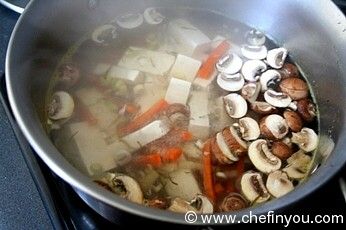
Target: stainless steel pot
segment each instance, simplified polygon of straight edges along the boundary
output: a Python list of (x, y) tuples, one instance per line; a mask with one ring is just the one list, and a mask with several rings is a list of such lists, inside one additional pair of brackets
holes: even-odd
[[(326, 182), (342, 167), (346, 160), (346, 129), (345, 125), (346, 115), (346, 19), (333, 3), (327, 0), (261, 0), (215, 0), (211, 1), (205, 0), (113, 0), (97, 1), (76, 0), (72, 1), (64, 0), (33, 0), (20, 18), (11, 37), (6, 60), (6, 81), (10, 103), (21, 130), (37, 153), (54, 172), (74, 187), (80, 196), (93, 208), (108, 219), (115, 221), (117, 217), (114, 215), (120, 210), (147, 218), (176, 223), (185, 223), (183, 215), (156, 210), (128, 202), (95, 185), (90, 179), (78, 171), (59, 153), (46, 134), (39, 120), (39, 113), (44, 107), (44, 99), (48, 82), (54, 68), (64, 52), (84, 34), (97, 25), (107, 21), (118, 13), (142, 10), (149, 6), (159, 6), (179, 9), (185, 7), (207, 9), (218, 12), (239, 21), (260, 29), (280, 44), (285, 46), (311, 82), (320, 111), (320, 133), (323, 137), (318, 154), (317, 165), (321, 159), (325, 161), (311, 176), (308, 180), (300, 185), (291, 193), (283, 197), (249, 209), (234, 213), (240, 216), (252, 210), (253, 214), (265, 213), (271, 210), (280, 210), (306, 196)], [(328, 159), (324, 157), (334, 148)]]

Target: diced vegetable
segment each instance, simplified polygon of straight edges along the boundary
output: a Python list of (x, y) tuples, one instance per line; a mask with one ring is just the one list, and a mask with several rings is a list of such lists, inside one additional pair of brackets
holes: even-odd
[(181, 133), (181, 137), (182, 141), (187, 142), (187, 141), (191, 141), (193, 138), (193, 134), (191, 132), (183, 130)]
[(138, 130), (134, 132), (122, 137), (122, 141), (126, 143), (132, 148), (136, 150), (150, 143), (151, 142), (160, 138), (167, 134), (169, 132), (170, 128), (169, 124), (166, 121), (162, 120), (155, 120)]
[(202, 65), (197, 74), (197, 77), (201, 78), (206, 79), (210, 78), (215, 69), (215, 65), (218, 60), (230, 49), (230, 45), (228, 41), (224, 41), (218, 45), (211, 53), (208, 58)]
[(125, 68), (118, 66), (112, 66), (108, 72), (107, 76), (105, 76), (109, 79), (121, 79), (126, 81), (132, 84), (139, 82), (142, 80), (143, 80), (143, 75), (137, 70), (133, 70)]
[(178, 147), (174, 148), (172, 148), (168, 149), (164, 152), (162, 156), (162, 161), (165, 162), (163, 163), (174, 162), (179, 159), (182, 154), (182, 149)]
[(99, 63), (99, 65), (98, 63), (94, 69), (93, 74), (97, 75), (98, 76), (105, 75), (111, 67), (111, 65), (106, 63)]
[(142, 166), (150, 165), (154, 167), (158, 167), (161, 166), (162, 162), (161, 155), (157, 153), (158, 154), (153, 153), (155, 154), (149, 154), (136, 157), (133, 162), (134, 164)]
[(214, 80), (216, 77), (218, 73), (215, 69), (214, 71), (208, 79), (200, 78), (201, 77), (196, 77), (193, 82), (193, 85), (195, 85), (202, 88), (206, 89)]
[(119, 132), (121, 135), (125, 135), (130, 133), (142, 127), (159, 116), (161, 112), (167, 108), (169, 104), (163, 99), (161, 99), (153, 105), (150, 109), (138, 116), (132, 121), (128, 124), (120, 128)]
[(213, 177), (213, 173), (211, 155), (210, 144), (210, 140), (208, 140), (205, 144), (203, 150), (203, 182), (205, 193), (207, 196), (211, 201), (215, 201), (216, 197), (215, 196), (214, 186)]
[(197, 28), (187, 21), (183, 19), (177, 19), (170, 22), (168, 26), (168, 35), (172, 37), (175, 42), (174, 46), (177, 52), (194, 58), (200, 60), (202, 60), (203, 55), (208, 52), (209, 53), (211, 40), (202, 32)]
[(207, 138), (209, 134), (209, 130), (210, 124), (209, 120), (208, 101), (208, 94), (207, 90), (203, 90), (199, 91), (192, 91), (191, 96), (188, 104), (190, 109), (191, 117), (189, 125), (189, 131), (195, 136), (202, 139)]
[(125, 68), (136, 70), (147, 73), (157, 75), (165, 75), (170, 69), (174, 63), (175, 57), (169, 54), (160, 52), (148, 50), (136, 47), (129, 47), (119, 62), (118, 65)]
[(194, 80), (197, 73), (201, 65), (201, 62), (192, 58), (179, 54), (178, 54), (175, 62), (171, 70), (169, 76), (190, 82)]
[(172, 78), (169, 84), (166, 94), (165, 99), (168, 103), (172, 104), (175, 103), (186, 104), (190, 92), (191, 84), (190, 82), (183, 80), (175, 78)]

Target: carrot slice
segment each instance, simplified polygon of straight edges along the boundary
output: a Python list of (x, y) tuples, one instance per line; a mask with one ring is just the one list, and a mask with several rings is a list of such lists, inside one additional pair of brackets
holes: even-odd
[(187, 142), (192, 140), (193, 138), (193, 136), (191, 132), (184, 130), (181, 132), (181, 137), (182, 141), (183, 141)]
[(156, 153), (152, 153), (154, 154), (149, 154), (140, 156), (134, 159), (134, 164), (142, 166), (148, 165), (152, 165), (153, 167), (157, 167), (161, 166), (162, 162), (161, 155)]
[(153, 105), (150, 109), (138, 116), (136, 118), (126, 125), (122, 127), (120, 127), (119, 132), (122, 136), (130, 133), (142, 127), (146, 124), (154, 119), (161, 112), (168, 107), (168, 102), (163, 99), (161, 99)]
[(210, 145), (210, 140), (208, 140), (204, 146), (203, 149), (203, 183), (205, 192), (207, 196), (210, 200), (214, 202), (216, 197), (215, 198), (215, 193), (213, 185), (213, 173), (212, 166), (211, 162), (212, 162), (211, 156)]
[(167, 150), (162, 156), (162, 160), (164, 163), (173, 162), (179, 159), (182, 154), (182, 152), (183, 152), (181, 148), (177, 147), (178, 148), (172, 148)]
[(199, 78), (208, 79), (212, 74), (215, 68), (215, 65), (220, 58), (229, 50), (230, 46), (229, 42), (225, 40), (221, 43), (212, 51), (207, 60), (203, 63), (198, 72), (197, 75)]

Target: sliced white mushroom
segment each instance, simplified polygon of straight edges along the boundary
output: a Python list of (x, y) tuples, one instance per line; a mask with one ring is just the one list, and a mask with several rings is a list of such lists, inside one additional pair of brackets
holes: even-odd
[(260, 173), (251, 171), (247, 171), (249, 172), (244, 173), (241, 178), (241, 190), (246, 199), (253, 203), (261, 203), (267, 201), (270, 197), (270, 195), (265, 186), (262, 177)]
[(318, 144), (318, 136), (313, 129), (308, 128), (304, 127), (306, 128), (302, 128), (301, 131), (296, 133), (292, 133), (292, 136), (291, 141), (296, 144), (303, 150), (306, 152), (310, 152), (316, 149)]
[(107, 45), (113, 40), (117, 38), (118, 38), (118, 34), (117, 30), (115, 26), (110, 24), (105, 24), (95, 29), (92, 34), (91, 37), (93, 41), (99, 44), (106, 45)]
[(292, 100), (287, 94), (281, 92), (277, 92), (273, 90), (269, 89), (264, 94), (264, 100), (275, 107), (283, 108), (287, 107), (291, 104)]
[(213, 210), (213, 205), (209, 199), (205, 196), (201, 195), (197, 195), (192, 201), (191, 199), (190, 205), (196, 209), (198, 213), (205, 214), (212, 214), (214, 209)]
[(245, 82), (244, 79), (241, 74), (238, 73), (233, 75), (223, 74), (225, 73), (219, 73), (217, 77), (217, 84), (223, 89), (230, 92), (235, 92), (241, 90)]
[(71, 116), (74, 110), (74, 101), (70, 94), (64, 91), (57, 91), (52, 95), (50, 103), (48, 105), (48, 115), (50, 119), (55, 120), (63, 119), (68, 118)]
[(231, 192), (233, 193), (229, 193), (223, 200), (219, 207), (219, 210), (223, 212), (237, 211), (238, 210), (244, 209), (249, 205), (248, 202), (241, 194)]
[(286, 172), (289, 178), (295, 179), (299, 180), (305, 177), (310, 167), (312, 159), (311, 157), (305, 154), (303, 150), (299, 150), (299, 151), (295, 153), (290, 157), (287, 160), (287, 166), (282, 171)]
[(263, 61), (257, 60), (249, 60), (245, 62), (242, 67), (241, 72), (245, 79), (246, 80), (252, 82), (254, 82), (258, 80), (262, 72), (266, 71), (267, 67), (267, 66)]
[(261, 90), (261, 86), (260, 83), (248, 82), (250, 83), (245, 84), (242, 89), (241, 92), (242, 97), (251, 103), (256, 101)]
[(245, 39), (248, 44), (254, 46), (261, 46), (265, 44), (266, 40), (265, 34), (260, 31), (256, 29), (253, 29), (249, 31), (245, 34)]
[(130, 14), (121, 15), (123, 16), (118, 16), (116, 19), (116, 23), (121, 27), (127, 29), (133, 29), (138, 27), (143, 24), (144, 21), (143, 16), (142, 14), (136, 14), (128, 13)]
[(145, 10), (143, 14), (145, 20), (148, 24), (155, 25), (162, 23), (165, 17), (159, 12), (158, 12), (156, 8), (152, 7), (150, 7)]
[(228, 146), (222, 134), (223, 133), (217, 133), (216, 136), (216, 142), (223, 155), (232, 162), (238, 161), (239, 159), (232, 151)]
[(247, 104), (244, 98), (238, 94), (234, 93), (232, 93), (227, 95), (223, 98), (225, 107), (227, 112), (230, 117), (235, 118), (240, 118), (246, 115), (247, 111)]
[(278, 48), (270, 50), (269, 49), (266, 60), (267, 64), (273, 68), (278, 69), (280, 69), (284, 64), (288, 53), (287, 49), (280, 47), (282, 48)]
[(285, 137), (289, 130), (288, 124), (287, 123), (285, 119), (281, 116), (276, 114), (272, 114), (265, 117), (261, 119), (260, 124), (260, 129), (262, 134), (266, 137), (272, 139), (281, 139)]
[(266, 102), (258, 101), (256, 101), (251, 103), (251, 109), (255, 112), (262, 115), (267, 115), (275, 112), (277, 109), (273, 106)]
[(189, 202), (185, 200), (178, 197), (172, 200), (171, 204), (168, 209), (169, 210), (175, 212), (181, 213), (185, 213), (189, 211), (192, 211), (197, 212), (197, 210), (192, 206), (191, 206)]
[(265, 71), (260, 77), (261, 88), (262, 92), (265, 92), (271, 86), (269, 85), (274, 85), (274, 86), (281, 80), (281, 76), (279, 72), (277, 70), (273, 70), (272, 69)]
[(263, 139), (259, 139), (251, 143), (248, 150), (248, 154), (251, 161), (256, 168), (260, 171), (267, 174), (277, 170), (281, 168), (281, 161), (277, 156), (273, 155), (269, 148), (268, 149), (267, 141)]
[(267, 49), (264, 45), (260, 46), (244, 45), (243, 45), (241, 49), (241, 52), (243, 56), (249, 59), (256, 60), (265, 59), (267, 55)]
[(224, 56), (216, 63), (216, 69), (220, 72), (226, 74), (234, 74), (238, 72), (241, 68), (243, 64), (243, 62), (241, 58), (236, 54), (235, 53), (231, 53)]
[(240, 132), (243, 139), (247, 141), (254, 140), (256, 140), (260, 135), (260, 129), (258, 123), (252, 118), (248, 117), (244, 117), (240, 119), (238, 123), (233, 124), (234, 127), (238, 128)]
[(269, 174), (266, 182), (266, 186), (270, 194), (275, 197), (281, 197), (284, 195), (285, 195), (294, 189), (294, 185), (293, 184), (289, 179), (286, 173), (279, 170)]
[(130, 201), (137, 203), (142, 204), (143, 200), (143, 194), (141, 189), (138, 183), (133, 178), (123, 174), (111, 173), (107, 173), (103, 180), (107, 183), (114, 193)]

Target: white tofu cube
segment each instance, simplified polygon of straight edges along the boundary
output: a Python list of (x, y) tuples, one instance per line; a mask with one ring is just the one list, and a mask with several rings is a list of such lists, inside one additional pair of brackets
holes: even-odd
[(190, 93), (191, 84), (192, 83), (187, 81), (175, 78), (171, 78), (168, 88), (166, 92), (165, 100), (169, 103), (175, 103), (186, 104), (187, 101)]
[(100, 129), (107, 129), (111, 123), (117, 119), (118, 114), (116, 110), (116, 105), (110, 101), (104, 98), (104, 96), (100, 91), (95, 88), (91, 87), (87, 88), (83, 88), (76, 91), (76, 95), (78, 99), (82, 102), (84, 106), (86, 106), (91, 114), (95, 117), (97, 121), (97, 125), (98, 125)]
[(169, 123), (162, 120), (156, 120), (138, 130), (123, 137), (122, 136), (122, 140), (135, 150), (136, 150), (148, 144), (153, 141), (162, 137), (168, 133), (170, 129)]
[(213, 82), (216, 77), (218, 73), (217, 71), (214, 71), (212, 75), (207, 79), (202, 78), (198, 77), (195, 78), (193, 82), (193, 86), (194, 85), (201, 87), (205, 89)]
[(174, 38), (175, 44), (180, 53), (194, 58), (200, 60), (205, 53), (209, 53), (211, 46), (211, 40), (202, 32), (199, 29), (192, 25), (188, 21), (181, 19), (177, 19), (170, 22), (168, 28), (168, 34)]
[(178, 54), (175, 62), (170, 72), (170, 76), (172, 77), (181, 79), (186, 81), (191, 82), (195, 79), (197, 73), (201, 65), (201, 62), (192, 58), (188, 57), (184, 55)]
[(65, 157), (77, 168), (90, 176), (99, 174), (105, 171), (109, 170), (118, 166), (117, 161), (117, 152), (125, 151), (129, 151), (127, 146), (123, 143), (117, 142), (108, 145), (103, 137), (103, 133), (95, 126), (91, 126), (85, 122), (71, 123), (63, 129), (57, 146)]
[(107, 75), (107, 78), (116, 78), (125, 80), (130, 83), (136, 83), (142, 80), (143, 80), (143, 75), (137, 70), (132, 70), (118, 66), (112, 66), (109, 71)]
[(93, 72), (94, 74), (99, 76), (101, 75), (105, 75), (111, 67), (111, 64), (101, 63), (100, 63), (96, 65)]
[(208, 101), (209, 103), (208, 96), (208, 91), (206, 90), (203, 90), (199, 91), (192, 91), (191, 96), (188, 104), (190, 109), (191, 117), (189, 125), (189, 131), (193, 133), (193, 135), (199, 138), (203, 139), (208, 137), (209, 135), (209, 131), (210, 125), (209, 118)]
[(121, 59), (118, 64), (120, 66), (128, 69), (132, 69), (151, 74), (158, 75), (165, 75), (170, 69), (174, 63), (175, 59), (175, 56), (166, 53), (148, 50), (142, 48), (134, 47), (129, 47)]

